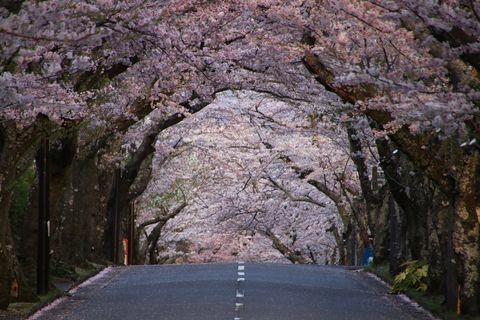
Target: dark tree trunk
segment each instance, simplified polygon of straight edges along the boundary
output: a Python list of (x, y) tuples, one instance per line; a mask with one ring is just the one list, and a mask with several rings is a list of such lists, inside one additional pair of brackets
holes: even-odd
[(162, 228), (163, 228), (166, 222), (159, 222), (153, 229), (147, 238), (148, 256), (149, 265), (150, 264), (158, 264), (158, 253), (157, 251), (158, 241), (161, 235)]
[(272, 246), (277, 250), (287, 259), (292, 263), (295, 264), (306, 264), (308, 263), (305, 257), (299, 252), (294, 251), (291, 249), (286, 245), (269, 229), (266, 229), (264, 233), (272, 242)]
[(463, 168), (459, 174), (458, 183), (458, 193), (455, 200), (455, 223), (453, 229), (453, 248), (456, 254), (457, 276), (457, 280), (460, 286), (460, 298), (459, 302), (462, 313), (469, 314), (480, 314), (480, 225), (480, 152), (475, 151), (465, 159)]
[(400, 264), (406, 260), (405, 245), (405, 230), (404, 226), (402, 222), (400, 210), (397, 206), (392, 195), (388, 199), (389, 227), (389, 269), (391, 274), (393, 275), (397, 274), (400, 270)]
[(135, 199), (131, 197), (131, 187), (134, 183), (139, 173), (144, 162), (154, 151), (154, 145), (157, 135), (163, 130), (180, 122), (184, 119), (184, 115), (180, 114), (174, 114), (166, 119), (158, 122), (145, 132), (142, 142), (126, 165), (122, 168), (119, 178), (112, 187), (107, 205), (104, 248), (106, 256), (110, 257), (113, 262), (115, 247), (115, 226), (114, 222), (116, 213), (120, 215), (120, 219), (125, 219), (128, 211), (129, 202)]
[(12, 237), (10, 226), (9, 215), (12, 194), (11, 189), (14, 182), (20, 176), (31, 166), (35, 155), (37, 145), (43, 131), (48, 131), (48, 121), (45, 117), (39, 116), (35, 122), (29, 127), (20, 132), (18, 130), (13, 122), (5, 120), (0, 121), (0, 147), (2, 152), (0, 154), (0, 309), (5, 309), (8, 305), (10, 301), (10, 292), (12, 280), (15, 279), (20, 282), (23, 277), (18, 260), (14, 241)]
[(157, 248), (159, 239), (163, 228), (168, 221), (176, 216), (188, 205), (185, 201), (184, 203), (179, 206), (169, 213), (163, 216), (158, 217), (152, 220), (144, 222), (138, 226), (136, 239), (140, 239), (139, 235), (147, 226), (151, 225), (156, 224), (154, 228), (146, 238), (147, 243), (146, 245), (148, 260), (149, 264), (158, 264), (158, 255)]
[(375, 211), (375, 219), (373, 223), (374, 227), (374, 236), (373, 240), (374, 252), (374, 261), (379, 264), (388, 261), (389, 249), (389, 238), (390, 208), (391, 194), (389, 190), (387, 184), (379, 190), (378, 195), (378, 205)]

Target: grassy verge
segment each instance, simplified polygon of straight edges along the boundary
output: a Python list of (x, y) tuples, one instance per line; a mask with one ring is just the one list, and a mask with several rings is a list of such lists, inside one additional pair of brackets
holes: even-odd
[(89, 278), (95, 275), (104, 269), (106, 267), (103, 265), (93, 263), (89, 263), (89, 267), (87, 268), (83, 268), (77, 267), (76, 266), (75, 271), (78, 276), (78, 277), (75, 282), (75, 286), (83, 282)]
[[(408, 290), (404, 293), (414, 301), (437, 317), (444, 320), (480, 320), (480, 317), (473, 317), (457, 315), (455, 312), (447, 311), (444, 304), (444, 297), (441, 295), (435, 295), (427, 293), (417, 291), (413, 290)], [(388, 264), (384, 264), (378, 265), (373, 264), (364, 269), (364, 271), (374, 274), (390, 285), (393, 283), (393, 277), (390, 273)]]
[(38, 302), (21, 302), (11, 303), (9, 306), (8, 311), (14, 315), (21, 319), (25, 318), (32, 314), (36, 311), (47, 305), (56, 299), (62, 296), (63, 292), (53, 287), (47, 294), (43, 295), (38, 295)]
[(371, 264), (365, 268), (364, 271), (369, 272), (374, 274), (387, 283), (391, 285), (393, 282), (393, 277), (390, 273), (388, 264), (382, 264), (378, 265), (374, 264)]
[[(61, 290), (54, 286), (53, 285), (47, 294), (38, 296), (39, 301), (35, 302), (21, 302), (11, 303), (9, 306), (8, 311), (12, 316), (14, 318), (23, 319), (34, 313), (38, 310), (44, 307), (52, 302), (66, 293), (65, 291)], [(72, 287), (77, 285), (83, 282), (89, 278), (95, 275), (99, 272), (104, 269), (105, 266), (91, 263), (86, 267), (74, 267), (74, 281), (71, 282)], [(60, 280), (73, 280), (70, 278), (58, 278), (57, 276), (53, 282)]]

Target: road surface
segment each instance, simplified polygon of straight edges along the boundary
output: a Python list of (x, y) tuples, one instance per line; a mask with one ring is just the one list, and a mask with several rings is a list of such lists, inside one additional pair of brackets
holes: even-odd
[(112, 319), (127, 320), (171, 319), (180, 320), (320, 320), (353, 319), (357, 320), (406, 319), (432, 319), (426, 314), (409, 304), (398, 296), (388, 294), (388, 289), (383, 285), (361, 271), (328, 266), (267, 264), (240, 263), (232, 264), (172, 265), (164, 266), (134, 266), (119, 268), (109, 268), (99, 276), (71, 292), (71, 296), (63, 298), (52, 306), (31, 317), (31, 319), (52, 320), (60, 319), (75, 320), (108, 320)]

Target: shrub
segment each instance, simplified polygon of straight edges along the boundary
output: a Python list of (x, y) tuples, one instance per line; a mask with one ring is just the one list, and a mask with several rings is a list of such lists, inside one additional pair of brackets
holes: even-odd
[(403, 263), (405, 264), (400, 265), (405, 268), (403, 272), (401, 272), (395, 276), (392, 287), (391, 292), (394, 293), (399, 293), (404, 292), (410, 289), (413, 289), (417, 291), (424, 292), (428, 289), (428, 265), (426, 262), (415, 260), (414, 260)]

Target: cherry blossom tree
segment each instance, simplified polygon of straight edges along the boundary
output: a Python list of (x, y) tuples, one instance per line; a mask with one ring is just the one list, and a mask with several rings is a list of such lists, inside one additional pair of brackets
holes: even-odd
[[(441, 270), (450, 308), (460, 305), (464, 313), (479, 313), (480, 297), (478, 197), (479, 139), (478, 109), (480, 9), (475, 1), (436, 1), (390, 0), (290, 1), (274, 0), (252, 1), (140, 1), (136, 0), (84, 2), (51, 0), (8, 2), (0, 7), (0, 177), (1, 221), (8, 221), (9, 186), (31, 165), (41, 136), (60, 139), (76, 130), (93, 152), (98, 143), (111, 147), (100, 157), (105, 163), (123, 168), (117, 191), (134, 196), (135, 183), (143, 165), (151, 156), (158, 133), (199, 111), (212, 101), (216, 93), (230, 89), (248, 89), (271, 94), (277, 98), (312, 103), (328, 102), (331, 112), (344, 115), (351, 154), (359, 179), (359, 187), (364, 214), (363, 233), (372, 222), (372, 212), (382, 204), (371, 186), (374, 177), (370, 156), (376, 154), (393, 197), (413, 225), (437, 218), (449, 222), (435, 228), (442, 258), (448, 264)], [(0, 231), (0, 308), (7, 305), (15, 250), (11, 243), (9, 224), (2, 224)], [(436, 187), (429, 194), (448, 210), (428, 207), (410, 191), (413, 181)], [(420, 228), (409, 231), (412, 257), (416, 259), (431, 258), (432, 248), (425, 253), (418, 248)], [(268, 172), (261, 181), (287, 196), (282, 183), (274, 184), (280, 176)], [(363, 143), (361, 130), (372, 130), (378, 151), (367, 152), (373, 143)], [(263, 137), (263, 149), (269, 150), (282, 147)], [(415, 215), (412, 205), (430, 210), (426, 217)], [(354, 190), (343, 179), (326, 181), (337, 181), (337, 187)], [(272, 117), (260, 107), (257, 117)], [(107, 221), (110, 216), (111, 201), (106, 205)]]
[[(344, 218), (346, 222), (350, 217), (338, 218), (336, 208), (323, 193), (319, 193), (306, 181), (307, 177), (314, 179), (313, 171), (331, 180), (331, 170), (340, 164), (339, 172), (352, 177), (348, 187), (355, 188), (355, 175), (348, 174), (345, 170), (352, 170), (353, 163), (349, 162), (348, 145), (345, 132), (342, 139), (338, 126), (312, 121), (312, 112), (318, 112), (326, 107), (278, 100), (274, 97), (250, 92), (230, 92), (217, 96), (217, 100), (205, 110), (172, 129), (160, 135), (157, 144), (157, 159), (164, 159), (163, 154), (179, 141), (179, 135), (186, 149), (178, 159), (171, 160), (166, 167), (163, 160), (156, 160), (154, 177), (146, 191), (145, 199), (155, 198), (155, 194), (163, 194), (162, 188), (184, 180), (182, 190), (198, 184), (202, 185), (181, 215), (165, 225), (165, 230), (176, 230), (187, 215), (192, 222), (201, 215), (222, 223), (208, 226), (200, 220), (193, 225), (181, 227), (193, 230), (189, 241), (197, 238), (202, 229), (222, 227), (224, 234), (241, 243), (243, 233), (259, 235), (271, 241), (271, 245), (290, 261), (297, 263), (344, 263), (344, 254), (342, 232)], [(228, 249), (240, 255), (246, 254), (249, 248), (237, 249), (224, 246), (215, 255), (217, 260), (228, 259)], [(146, 206), (140, 215), (150, 217), (155, 208)], [(188, 258), (194, 260), (200, 257), (194, 254)], [(302, 179), (298, 177), (299, 171), (303, 171)], [(344, 208), (343, 214), (350, 215)]]

